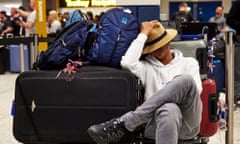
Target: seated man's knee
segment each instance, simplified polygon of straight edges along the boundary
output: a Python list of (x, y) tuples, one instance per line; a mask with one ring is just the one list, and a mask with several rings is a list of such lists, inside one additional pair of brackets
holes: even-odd
[(178, 80), (183, 84), (186, 85), (186, 84), (189, 85), (195, 85), (195, 84), (194, 80), (192, 76), (188, 74), (181, 74), (183, 75), (179, 75), (174, 78)]
[(165, 104), (161, 106), (161, 107), (156, 110), (155, 114), (156, 122), (158, 118), (159, 119), (165, 119), (169, 121), (170, 122), (177, 121), (179, 124), (182, 119), (182, 114), (180, 109), (178, 105), (174, 103), (165, 103)]

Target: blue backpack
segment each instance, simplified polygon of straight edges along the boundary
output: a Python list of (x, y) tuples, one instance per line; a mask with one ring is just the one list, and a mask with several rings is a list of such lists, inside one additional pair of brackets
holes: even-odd
[(87, 54), (87, 57), (90, 61), (95, 63), (99, 65), (103, 65), (113, 67), (120, 68), (120, 62), (121, 58), (125, 53), (131, 43), (137, 36), (139, 32), (139, 24), (137, 19), (132, 13), (129, 9), (124, 8), (120, 7), (116, 7), (118, 8), (113, 8), (109, 10), (102, 16), (97, 25), (97, 29), (95, 41), (91, 48), (89, 50)]
[(82, 12), (81, 10), (77, 9), (69, 13), (68, 19), (66, 20), (65, 27), (71, 24), (72, 23), (77, 22), (75, 21), (79, 21), (86, 20), (86, 18)]
[(80, 59), (82, 53), (86, 47), (90, 47), (93, 42), (92, 38), (96, 30), (96, 24), (86, 20), (82, 20), (84, 21), (78, 21), (71, 24), (63, 29), (57, 36), (54, 41), (49, 47), (46, 51), (40, 53), (39, 58), (36, 64), (35, 64), (38, 69), (49, 70), (56, 69), (60, 69), (64, 68), (68, 61), (68, 59), (75, 60), (79, 60), (79, 57)]

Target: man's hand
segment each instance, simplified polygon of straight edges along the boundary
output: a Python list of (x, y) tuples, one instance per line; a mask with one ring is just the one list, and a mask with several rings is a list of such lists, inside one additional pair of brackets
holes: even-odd
[(142, 22), (141, 27), (141, 33), (143, 33), (147, 35), (148, 36), (151, 32), (154, 27), (158, 25), (159, 21), (155, 20), (151, 21), (148, 21)]

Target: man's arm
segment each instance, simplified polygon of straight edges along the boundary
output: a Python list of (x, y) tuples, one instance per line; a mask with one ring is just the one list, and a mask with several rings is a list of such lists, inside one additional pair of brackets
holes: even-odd
[(125, 54), (122, 58), (121, 61), (121, 66), (129, 70), (137, 76), (139, 77), (143, 77), (142, 74), (144, 73), (145, 69), (145, 68), (141, 61), (140, 63), (140, 58), (142, 54), (142, 51), (144, 47), (145, 42), (147, 39), (147, 37), (154, 26), (156, 22), (157, 21), (152, 21), (148, 22), (143, 22), (141, 25), (141, 31), (140, 33), (134, 41), (133, 39), (133, 41)]
[(200, 69), (198, 61), (195, 59), (190, 57), (188, 58), (184, 58), (187, 59), (187, 62), (185, 70), (188, 74), (192, 75), (192, 76), (196, 83), (197, 88), (199, 92), (200, 95), (202, 91), (202, 83), (200, 75)]
[(11, 33), (13, 31), (13, 27), (12, 26), (8, 26), (1, 34), (1, 36), (5, 36), (7, 33)]
[(22, 21), (19, 23), (20, 26), (25, 28), (30, 29), (34, 26), (34, 23), (30, 22), (26, 22)]
[(30, 12), (24, 11), (18, 8), (14, 9), (22, 16), (24, 17), (28, 17), (30, 14)]
[(36, 11), (34, 11), (31, 13), (30, 14), (28, 17), (28, 18), (27, 22), (21, 21), (21, 26), (28, 29), (32, 29), (34, 27), (36, 20)]

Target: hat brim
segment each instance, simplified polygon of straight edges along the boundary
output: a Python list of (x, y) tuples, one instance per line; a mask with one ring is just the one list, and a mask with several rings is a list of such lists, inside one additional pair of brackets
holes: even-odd
[(174, 29), (166, 29), (167, 35), (163, 38), (157, 42), (151, 45), (145, 46), (142, 52), (143, 55), (151, 53), (160, 48), (161, 48), (171, 41), (171, 40), (175, 38), (177, 34), (177, 31)]

